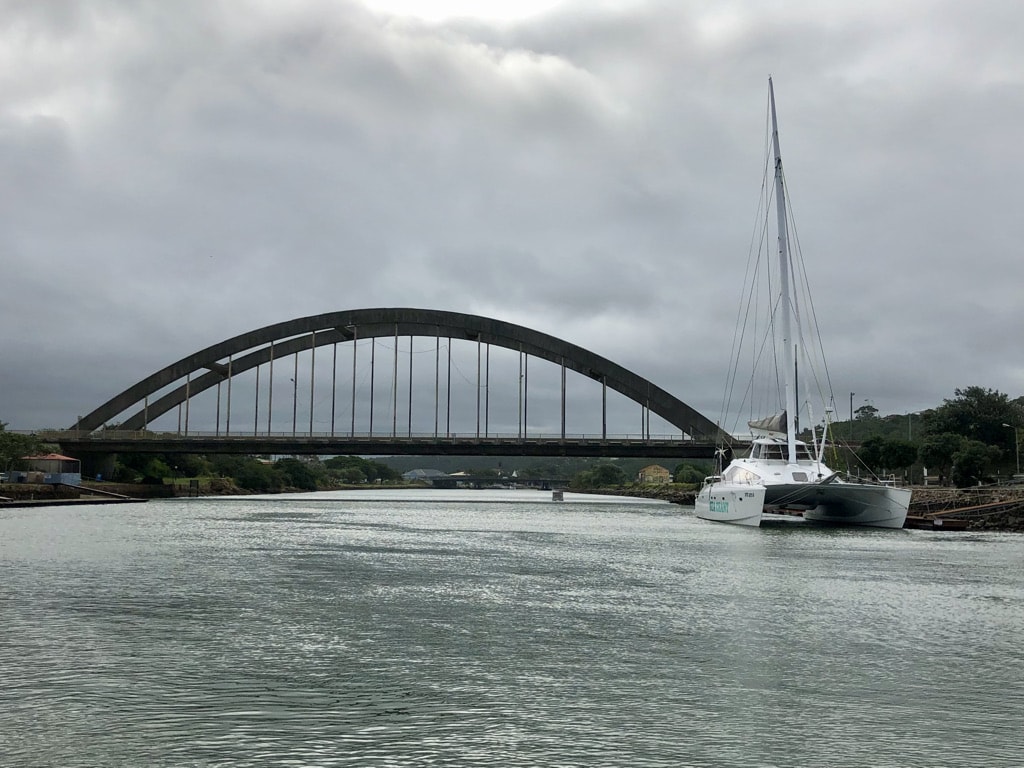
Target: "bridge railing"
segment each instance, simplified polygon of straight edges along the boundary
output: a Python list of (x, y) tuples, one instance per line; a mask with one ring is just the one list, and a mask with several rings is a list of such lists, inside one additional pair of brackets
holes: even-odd
[(187, 432), (169, 431), (156, 432), (148, 430), (39, 430), (35, 431), (17, 430), (23, 434), (31, 434), (44, 441), (83, 440), (100, 442), (104, 440), (165, 440), (170, 438), (186, 440), (192, 438), (232, 440), (273, 439), (289, 440), (302, 439), (372, 441), (392, 440), (399, 441), (444, 441), (448, 440), (515, 441), (589, 441), (667, 443), (691, 442), (695, 439), (689, 435), (684, 435), (625, 433), (621, 434), (553, 433), (531, 433), (526, 435), (515, 433), (501, 433), (453, 432), (441, 434), (427, 433), (406, 433), (396, 434), (382, 432), (276, 431), (235, 432), (192, 430)]

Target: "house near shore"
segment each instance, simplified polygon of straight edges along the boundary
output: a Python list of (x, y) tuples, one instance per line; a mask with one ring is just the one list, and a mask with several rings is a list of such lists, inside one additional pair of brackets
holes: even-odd
[(672, 478), (671, 474), (669, 470), (659, 465), (650, 465), (640, 470), (637, 477), (637, 482), (645, 484), (666, 484), (671, 482)]
[(81, 464), (80, 460), (54, 453), (42, 455), (21, 457), (26, 469), (11, 472), (9, 482), (24, 483), (81, 485)]
[(407, 481), (417, 481), (432, 480), (441, 477), (448, 477), (447, 473), (434, 469), (424, 469), (420, 468), (411, 470), (403, 473), (402, 478)]
[(404, 473), (401, 477), (408, 482), (423, 483), (427, 483), (436, 488), (455, 488), (458, 482), (451, 476), (445, 473), (435, 469), (415, 469)]

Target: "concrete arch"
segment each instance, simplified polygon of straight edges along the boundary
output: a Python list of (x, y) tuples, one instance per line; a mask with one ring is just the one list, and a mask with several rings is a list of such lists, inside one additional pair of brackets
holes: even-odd
[[(645, 407), (691, 437), (714, 439), (720, 434), (717, 426), (697, 411), (658, 386), (603, 357), (562, 339), (518, 325), (481, 316), (445, 311), (409, 308), (378, 308), (331, 312), (269, 325), (222, 341), (188, 356), (146, 377), (81, 418), (71, 429), (92, 432), (145, 400), (147, 405), (120, 423), (120, 429), (142, 429), (146, 424), (195, 395), (223, 381), (258, 366), (311, 348), (373, 337), (413, 336), (467, 339), (506, 348), (549, 361), (596, 380)], [(147, 398), (182, 378), (187, 381), (150, 403)]]

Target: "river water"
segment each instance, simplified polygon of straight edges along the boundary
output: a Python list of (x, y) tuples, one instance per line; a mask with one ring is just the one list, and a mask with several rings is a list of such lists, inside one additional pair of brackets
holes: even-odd
[(1024, 766), (1024, 536), (1008, 534), (820, 529), (796, 522), (750, 530), (698, 521), (688, 509), (659, 502), (573, 496), (560, 503), (537, 491), (391, 493), (379, 491), (0, 511), (0, 766), (33, 766)]

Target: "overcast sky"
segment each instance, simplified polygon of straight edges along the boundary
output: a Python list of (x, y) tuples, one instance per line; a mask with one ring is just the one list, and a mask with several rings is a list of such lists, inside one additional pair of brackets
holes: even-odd
[(7, 0), (0, 10), (0, 418), (14, 428), (65, 426), (146, 375), (198, 349), (263, 325), (334, 310), (394, 306), (463, 311), (521, 324), (583, 346), (645, 376), (714, 419), (718, 415), (761, 180), (768, 75), (774, 76), (786, 172), (841, 417), (851, 392), (886, 413), (906, 413), (939, 404), (958, 387), (977, 385), (1024, 395), (1024, 150), (1024, 3), (1007, 1), (597, 1), (437, 2), (405, 0), (68, 1)]

